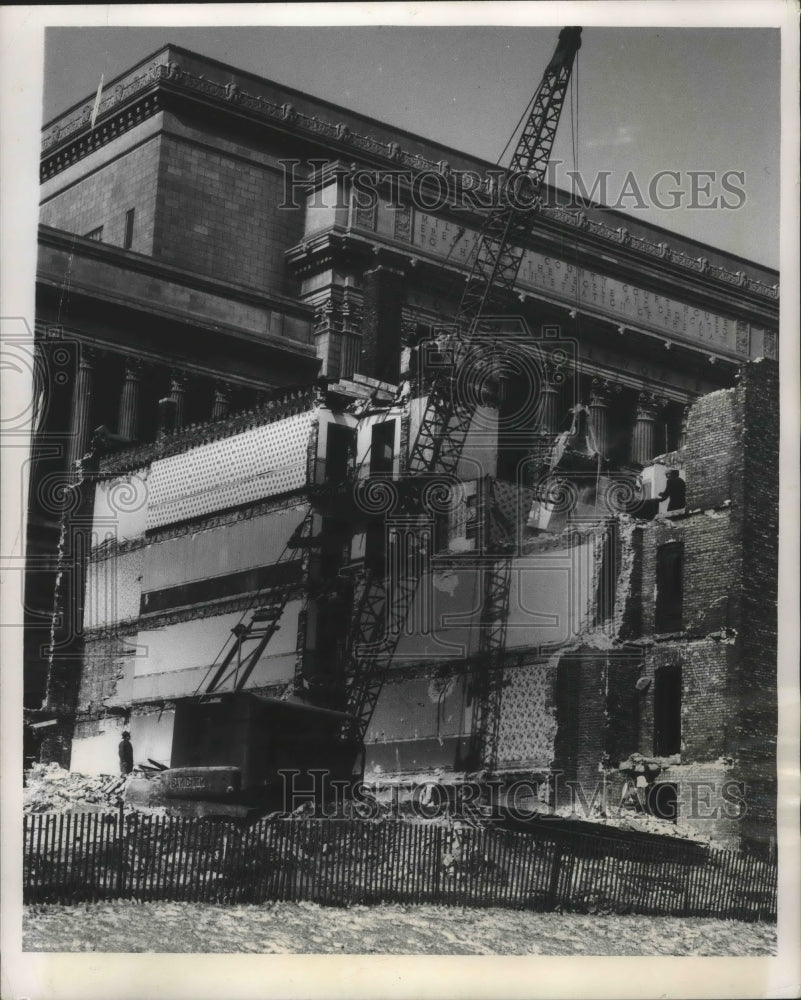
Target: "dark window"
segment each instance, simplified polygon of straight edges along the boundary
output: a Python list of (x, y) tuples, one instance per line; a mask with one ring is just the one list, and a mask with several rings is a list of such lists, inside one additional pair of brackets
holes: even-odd
[(392, 473), (394, 458), (395, 420), (389, 420), (374, 425), (372, 428), (370, 458), (370, 473)]
[(681, 752), (681, 722), (682, 676), (680, 666), (674, 665), (656, 670), (654, 688), (654, 751), (657, 756), (667, 756)]
[(103, 225), (90, 231), (85, 234), (85, 238), (95, 241), (102, 242), (103, 229)]
[(326, 445), (326, 480), (338, 482), (346, 480), (353, 465), (356, 447), (356, 429), (341, 424), (329, 423), (328, 427)]
[(125, 218), (125, 224), (123, 248), (128, 249), (132, 248), (133, 239), (135, 210), (133, 208), (126, 211)]
[(657, 633), (681, 631), (683, 624), (682, 615), (683, 593), (683, 544), (678, 542), (662, 545), (657, 550), (657, 566), (656, 581), (657, 587), (655, 617), (655, 629)]

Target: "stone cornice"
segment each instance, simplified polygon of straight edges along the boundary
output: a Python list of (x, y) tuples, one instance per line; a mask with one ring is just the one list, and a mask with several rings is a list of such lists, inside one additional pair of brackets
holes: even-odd
[[(659, 294), (675, 297), (704, 309), (734, 318), (746, 318), (769, 329), (776, 329), (778, 321), (778, 301), (746, 292), (731, 285), (715, 284), (705, 279), (700, 267), (687, 266), (682, 270), (669, 260), (657, 260), (655, 255), (645, 258), (618, 241), (617, 261), (599, 260), (597, 246), (585, 246), (586, 233), (580, 233), (574, 246), (566, 246), (564, 234), (555, 234), (550, 226), (550, 231), (537, 230), (527, 248), (553, 255), (572, 264), (576, 262), (586, 270), (609, 275)], [(446, 280), (444, 276), (462, 274), (466, 279), (468, 267), (455, 259), (446, 260), (418, 246), (398, 241), (384, 234), (333, 227), (287, 250), (284, 257), (297, 275), (305, 275), (331, 267), (339, 260), (369, 260), (402, 266), (410, 277), (418, 271), (420, 281)], [(558, 307), (569, 309), (571, 304), (551, 297), (545, 290), (520, 286), (518, 293), (522, 301), (544, 299)], [(706, 353), (717, 353), (700, 343), (685, 341), (683, 346)], [(588, 316), (595, 315), (592, 306), (584, 302), (578, 309)], [(619, 320), (598, 315), (599, 319), (619, 326)], [(636, 322), (624, 321), (626, 328), (638, 330)], [(659, 331), (647, 331), (643, 326), (644, 331), (660, 337)]]
[[(278, 103), (245, 90), (233, 81), (225, 84), (191, 72), (169, 56), (182, 54), (166, 48), (149, 62), (136, 68), (136, 75), (121, 78), (101, 102), (95, 129), (90, 128), (91, 104), (87, 104), (70, 118), (52, 123), (45, 132), (42, 143), (42, 180), (53, 175), (158, 111), (169, 94), (181, 95), (229, 109), (240, 117), (247, 117), (329, 148), (334, 154), (349, 160), (356, 154), (362, 161), (421, 172), (435, 172), (448, 178), (454, 170), (446, 159), (435, 160), (403, 148), (399, 142), (388, 142), (357, 132), (346, 121), (335, 121), (298, 111), (290, 102)], [(743, 272), (730, 270), (672, 249), (667, 245), (628, 234), (624, 228), (614, 228), (583, 213), (570, 212), (555, 206), (541, 209), (542, 215), (569, 231), (586, 231), (607, 245), (624, 245), (636, 254), (667, 262), (689, 273), (694, 273), (709, 281), (774, 302), (778, 299), (778, 288), (749, 277)], [(330, 113), (335, 113), (333, 106), (318, 101)], [(401, 134), (402, 138), (412, 140), (412, 136)], [(216, 70), (221, 64), (210, 63)]]

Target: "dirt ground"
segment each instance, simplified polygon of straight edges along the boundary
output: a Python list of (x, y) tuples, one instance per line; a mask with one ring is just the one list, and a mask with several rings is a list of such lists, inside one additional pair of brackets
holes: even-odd
[(352, 954), (511, 955), (768, 956), (776, 952), (776, 926), (697, 918), (684, 919), (636, 916), (598, 916), (408, 905), (355, 906), (345, 909), (326, 908), (310, 903), (276, 903), (230, 906), (193, 903), (117, 901), (74, 905), (38, 904), (25, 907), (23, 919), (23, 951), (188, 953), (195, 952), (278, 954), (305, 953)]

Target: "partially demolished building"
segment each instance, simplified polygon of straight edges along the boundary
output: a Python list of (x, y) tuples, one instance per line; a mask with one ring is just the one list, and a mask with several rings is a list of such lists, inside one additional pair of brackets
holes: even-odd
[[(94, 130), (86, 109), (74, 108), (45, 129), (38, 330), (43, 370), (66, 369), (40, 425), (42, 443), (68, 428), (59, 452), (41, 450), (33, 481), (28, 543), (43, 569), (28, 582), (43, 607), (56, 595), (55, 625), (30, 631), (30, 704), (42, 698), (54, 720), (43, 753), (84, 772), (113, 770), (120, 732), (130, 730), (137, 759), (166, 765), (237, 764), (252, 784), (268, 784), (278, 768), (331, 765), (356, 684), (344, 665), (365, 600), (364, 573), (387, 581), (374, 620), (389, 628), (394, 588), (413, 588), (395, 652), (376, 678), (361, 679), (370, 709), (358, 769), (368, 781), (456, 780), (478, 775), (507, 789), (524, 780), (542, 802), (620, 798), (625, 777), (640, 774), (656, 813), (676, 815), (725, 844), (772, 843), (775, 818), (776, 630), (778, 467), (777, 274), (595, 205), (561, 205), (552, 190), (524, 255), (514, 299), (503, 304), (470, 362), (475, 413), (454, 475), (425, 494), (428, 550), (423, 559), (403, 501), (410, 451), (420, 427), (432, 371), (449, 363), (443, 344), (481, 219), (448, 199), (421, 203), (403, 182), (365, 204), (355, 179), (362, 168), (385, 180), (412, 170), (426, 193), (459, 172), (481, 177), (490, 165), (169, 45), (110, 86)], [(505, 573), (505, 602), (487, 613), (487, 581)], [(677, 470), (687, 493), (666, 491), (667, 472)], [(47, 664), (46, 692), (35, 680)]]

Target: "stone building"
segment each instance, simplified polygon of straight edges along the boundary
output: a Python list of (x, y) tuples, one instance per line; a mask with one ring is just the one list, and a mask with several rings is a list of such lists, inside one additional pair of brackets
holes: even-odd
[[(372, 474), (390, 483), (402, 477), (425, 400), (430, 349), (454, 312), (482, 215), (477, 204), (489, 163), (169, 45), (108, 85), (93, 129), (88, 102), (64, 113), (44, 131), (37, 331), (45, 399), (35, 446), (29, 525), (28, 702), (57, 718), (45, 751), (84, 769), (111, 767), (119, 729), (129, 727), (138, 757), (185, 764), (193, 700), (214, 671), (216, 651), (265, 592), (279, 609), (280, 626), (240, 687), (285, 714), (295, 700), (329, 710), (342, 708), (340, 667), (359, 569), (385, 555), (390, 509), (354, 509), (339, 488)], [(527, 247), (506, 326), (479, 358), (492, 359), (458, 474), (460, 488), (433, 518), (436, 554), (418, 592), (367, 731), (364, 773), (376, 780), (483, 773), (541, 781), (556, 800), (569, 784), (616, 786), (619, 765), (636, 753), (654, 760), (665, 799), (723, 842), (770, 841), (775, 813), (778, 276), (774, 271), (596, 205), (570, 204), (550, 190)], [(505, 511), (514, 536), (502, 664), (476, 740), (486, 539), (491, 505)], [(687, 487), (683, 506), (657, 512), (667, 469), (678, 469)], [(325, 718), (304, 715), (304, 724), (280, 723), (288, 743)], [(728, 805), (740, 795), (728, 781), (748, 785), (744, 817)], [(217, 693), (229, 696), (239, 678), (227, 677)]]

